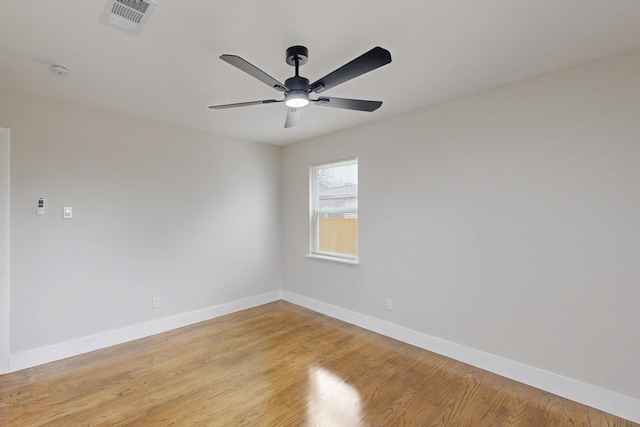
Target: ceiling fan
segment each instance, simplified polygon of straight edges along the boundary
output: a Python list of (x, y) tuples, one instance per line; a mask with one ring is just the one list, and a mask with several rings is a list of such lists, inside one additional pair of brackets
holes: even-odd
[(273, 99), (210, 106), (209, 109), (221, 109), (263, 104), (277, 103), (284, 102), (288, 109), (284, 128), (294, 127), (299, 121), (301, 108), (305, 107), (311, 102), (321, 106), (371, 112), (376, 110), (382, 105), (382, 101), (375, 101), (329, 97), (320, 96), (316, 99), (310, 99), (310, 93), (319, 93), (387, 64), (391, 62), (391, 56), (389, 51), (380, 47), (376, 47), (372, 49), (311, 84), (308, 79), (299, 75), (299, 67), (307, 63), (308, 59), (308, 49), (303, 46), (291, 46), (286, 51), (286, 63), (295, 67), (295, 76), (288, 79), (283, 84), (239, 56), (225, 54), (220, 56), (221, 59), (268, 85), (276, 90), (284, 93), (284, 99), (279, 100)]

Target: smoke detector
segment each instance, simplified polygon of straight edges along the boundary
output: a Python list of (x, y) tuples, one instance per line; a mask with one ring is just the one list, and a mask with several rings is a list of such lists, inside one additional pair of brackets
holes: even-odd
[(136, 35), (139, 34), (157, 5), (157, 0), (107, 0), (104, 11), (101, 18), (101, 22), (105, 24), (116, 28), (122, 31)]
[(62, 65), (58, 64), (52, 64), (50, 68), (53, 73), (60, 75), (65, 76), (69, 74), (69, 69), (66, 67)]

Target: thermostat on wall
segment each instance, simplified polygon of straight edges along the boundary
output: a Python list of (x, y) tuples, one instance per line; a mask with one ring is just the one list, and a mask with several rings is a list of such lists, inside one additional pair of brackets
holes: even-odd
[(43, 215), (44, 213), (44, 198), (38, 198), (37, 201), (37, 207), (36, 211), (37, 215)]

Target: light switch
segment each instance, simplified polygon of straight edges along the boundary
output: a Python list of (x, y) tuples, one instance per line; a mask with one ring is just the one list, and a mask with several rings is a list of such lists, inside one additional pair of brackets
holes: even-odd
[(67, 219), (71, 219), (72, 217), (72, 207), (64, 207), (63, 212), (63, 218)]

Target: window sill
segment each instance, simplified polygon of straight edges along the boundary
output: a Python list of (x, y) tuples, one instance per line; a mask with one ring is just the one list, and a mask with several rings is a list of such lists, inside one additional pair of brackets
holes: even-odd
[(319, 255), (317, 254), (308, 254), (303, 256), (306, 258), (309, 258), (328, 261), (346, 264), (353, 265), (360, 265), (359, 261), (357, 259), (353, 260), (335, 257)]

